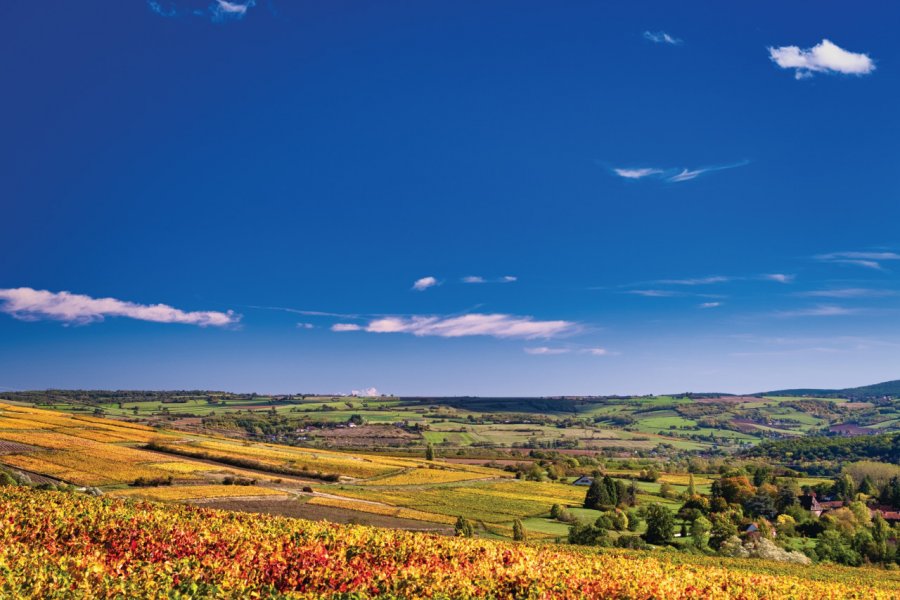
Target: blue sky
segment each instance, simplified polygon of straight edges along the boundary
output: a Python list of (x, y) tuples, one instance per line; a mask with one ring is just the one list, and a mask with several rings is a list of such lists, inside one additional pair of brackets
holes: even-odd
[(900, 48), (894, 30), (900, 8), (883, 3), (746, 3), (739, 7), (711, 2), (411, 2), (135, 1), (4, 4), (0, 9), (0, 108), (5, 116), (0, 145), (0, 206), (4, 223), (0, 273), (0, 389), (69, 388), (203, 388), (267, 392), (344, 392), (371, 387), (393, 394), (551, 395), (700, 391), (750, 392), (792, 386), (844, 387), (900, 377), (898, 114)]

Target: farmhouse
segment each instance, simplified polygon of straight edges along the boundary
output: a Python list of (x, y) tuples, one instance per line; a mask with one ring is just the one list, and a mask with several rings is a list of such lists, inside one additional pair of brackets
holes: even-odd
[(890, 507), (881, 506), (870, 508), (870, 513), (873, 518), (877, 513), (890, 524), (900, 523), (900, 511), (894, 510)]
[(821, 516), (823, 513), (840, 508), (847, 504), (841, 500), (818, 500), (815, 492), (809, 492), (799, 497), (800, 506), (817, 516)]
[(810, 492), (800, 496), (799, 501), (801, 507), (809, 511), (816, 516), (820, 516), (825, 509), (818, 501), (815, 492)]

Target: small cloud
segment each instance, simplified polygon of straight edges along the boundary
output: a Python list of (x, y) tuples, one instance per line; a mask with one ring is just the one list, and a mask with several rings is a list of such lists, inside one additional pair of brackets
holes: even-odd
[(732, 277), (718, 276), (708, 276), (708, 277), (677, 279), (660, 280), (656, 283), (671, 285), (683, 285), (688, 286), (705, 285), (728, 282), (732, 280)]
[(653, 168), (614, 168), (613, 171), (621, 177), (628, 179), (641, 179), (647, 177), (663, 174), (665, 172), (663, 169)]
[(645, 39), (655, 43), (659, 43), (673, 45), (681, 45), (682, 40), (674, 37), (663, 31), (656, 32), (644, 31), (643, 36)]
[(716, 308), (722, 306), (722, 302), (705, 302), (698, 305), (699, 308), (704, 309)]
[(488, 314), (473, 313), (460, 316), (413, 316), (407, 317), (393, 316), (374, 319), (364, 326), (352, 324), (337, 324), (332, 326), (332, 331), (357, 331), (362, 330), (372, 333), (404, 333), (419, 336), (432, 336), (452, 338), (470, 336), (486, 336), (504, 339), (508, 338), (531, 339), (552, 338), (576, 332), (579, 328), (577, 323), (561, 320), (541, 321), (529, 316), (519, 316), (504, 314)]
[(151, 11), (161, 16), (169, 18), (178, 17), (183, 15), (207, 18), (217, 23), (232, 20), (241, 20), (247, 14), (248, 10), (256, 5), (256, 0), (247, 0), (243, 2), (239, 2), (224, 0), (215, 0), (211, 2), (200, 2), (196, 0), (184, 0), (179, 2), (162, 0), (148, 0), (147, 4)]
[(843, 288), (839, 289), (817, 290), (797, 293), (798, 296), (848, 299), (855, 298), (869, 298), (893, 296), (898, 293), (892, 290), (885, 290), (861, 288)]
[(638, 290), (630, 290), (625, 293), (646, 297), (673, 297), (679, 295), (677, 292), (667, 290), (645, 289)]
[(164, 304), (144, 305), (112, 298), (95, 298), (66, 291), (55, 292), (25, 288), (0, 289), (0, 311), (21, 320), (32, 321), (47, 319), (77, 324), (86, 324), (103, 320), (107, 317), (123, 317), (150, 322), (191, 324), (203, 327), (236, 325), (242, 317), (231, 311), (184, 311)]
[(314, 324), (305, 322), (298, 322), (295, 326), (299, 329), (312, 329), (316, 326)]
[(164, 6), (159, 2), (151, 0), (148, 0), (148, 7), (155, 13), (161, 16), (166, 17), (172, 17), (176, 16), (177, 12), (175, 6), (171, 4)]
[(480, 276), (466, 276), (461, 279), (462, 283), (472, 284), (495, 283), (509, 283), (516, 282), (519, 278), (507, 275), (496, 279), (490, 279)]
[(431, 287), (438, 285), (438, 282), (436, 278), (432, 276), (428, 276), (419, 279), (415, 281), (413, 285), (413, 289), (417, 291), (423, 291)]
[(680, 172), (668, 178), (666, 181), (671, 182), (682, 182), (692, 180), (706, 173), (730, 169), (746, 166), (750, 162), (745, 160), (736, 163), (725, 165), (706, 167), (691, 170), (686, 168)]
[(680, 168), (659, 168), (651, 167), (629, 168), (612, 168), (613, 172), (620, 177), (633, 180), (638, 180), (650, 178), (655, 179), (659, 179), (671, 183), (675, 183), (689, 181), (707, 173), (736, 168), (748, 165), (750, 161), (744, 160), (739, 162), (722, 165), (717, 165), (693, 169), (678, 167)]
[(893, 252), (884, 251), (870, 252), (866, 251), (862, 252), (852, 252), (837, 252), (818, 255), (814, 257), (816, 260), (836, 264), (843, 264), (862, 267), (875, 270), (883, 270), (882, 262), (900, 260), (900, 254)]
[(596, 347), (594, 348), (588, 348), (583, 350), (583, 353), (589, 354), (593, 356), (606, 356), (611, 354), (607, 349), (603, 348)]
[(768, 47), (770, 59), (783, 69), (795, 69), (795, 79), (801, 80), (812, 77), (814, 73), (837, 73), (860, 76), (868, 74), (875, 70), (875, 64), (867, 54), (850, 52), (841, 48), (827, 39), (823, 39), (820, 43), (810, 49), (802, 49), (796, 46)]
[(842, 316), (850, 315), (860, 313), (859, 309), (854, 309), (832, 305), (820, 305), (818, 306), (809, 308), (787, 311), (779, 311), (774, 314), (779, 317), (819, 317)]
[(379, 392), (377, 388), (373, 387), (358, 390), (351, 390), (351, 396), (356, 397), (374, 397), (379, 396)]
[(214, 4), (209, 7), (214, 22), (222, 22), (228, 20), (239, 20), (243, 19), (249, 9), (255, 6), (255, 0), (248, 0), (244, 3), (236, 2), (232, 2), (225, 0), (217, 0)]
[(541, 346), (539, 347), (527, 347), (523, 349), (527, 354), (536, 355), (557, 355), (575, 353), (584, 355), (599, 356), (606, 356), (611, 354), (607, 349), (598, 347), (577, 349)]
[(553, 355), (566, 354), (570, 352), (570, 350), (566, 348), (554, 348), (542, 346), (543, 347), (527, 347), (523, 349), (527, 354), (536, 355)]
[(786, 284), (794, 281), (796, 275), (788, 274), (775, 273), (771, 274), (765, 274), (761, 276), (762, 279)]

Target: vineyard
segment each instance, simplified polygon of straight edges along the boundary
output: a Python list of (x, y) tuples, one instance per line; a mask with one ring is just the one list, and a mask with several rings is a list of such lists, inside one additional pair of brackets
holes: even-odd
[[(365, 523), (367, 515), (380, 515), (447, 526), (461, 515), (492, 526), (489, 533), (508, 535), (512, 519), (546, 515), (553, 504), (581, 506), (584, 490), (572, 486), (515, 480), (511, 473), (478, 465), (284, 446), (168, 431), (118, 421), (0, 403), (0, 464), (37, 476), (48, 477), (63, 483), (96, 488), (109, 496), (167, 502), (200, 502), (228, 498), (248, 506), (259, 500), (281, 499), (321, 507), (355, 511)], [(244, 485), (224, 485), (226, 478), (241, 479)]]
[(537, 545), (503, 543), (216, 511), (189, 506), (171, 506), (6, 487), (0, 493), (0, 596), (15, 598), (77, 597), (82, 598), (263, 597), (576, 599), (585, 597), (649, 599), (709, 598), (886, 599), (900, 595), (900, 577), (894, 572), (833, 567), (803, 567), (747, 561), (688, 562), (692, 557), (672, 558), (625, 551), (600, 552)]

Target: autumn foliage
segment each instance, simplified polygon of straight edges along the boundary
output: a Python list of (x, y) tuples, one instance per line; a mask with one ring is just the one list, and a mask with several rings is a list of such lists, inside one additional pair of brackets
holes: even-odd
[(723, 568), (712, 563), (690, 564), (676, 558), (624, 551), (600, 553), (555, 546), (506, 543), (294, 520), (285, 518), (218, 511), (186, 505), (167, 505), (11, 487), (0, 489), (0, 597), (5, 598), (322, 598), (491, 598), (524, 599), (627, 598), (817, 598), (894, 598), (900, 588), (896, 579), (863, 569), (842, 570), (837, 577), (820, 568), (808, 579), (802, 570), (773, 565), (759, 569)]

